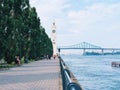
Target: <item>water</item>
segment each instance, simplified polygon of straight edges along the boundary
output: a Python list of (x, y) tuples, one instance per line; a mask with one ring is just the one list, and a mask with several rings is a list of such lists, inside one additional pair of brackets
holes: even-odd
[(62, 55), (63, 60), (65, 61), (68, 66), (80, 83), (84, 89), (85, 90), (120, 90), (120, 68), (111, 67), (111, 62), (114, 61), (120, 61), (120, 56), (114, 56), (116, 55), (110, 56), (87, 56), (71, 55)]

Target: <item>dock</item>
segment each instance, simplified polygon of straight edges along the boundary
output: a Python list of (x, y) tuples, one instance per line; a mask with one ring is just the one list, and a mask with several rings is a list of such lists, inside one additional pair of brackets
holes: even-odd
[(41, 60), (37, 61), (27, 64), (22, 65), (22, 66), (10, 68), (11, 69), (7, 70), (0, 71), (0, 90), (62, 90), (62, 86), (60, 70), (59, 60), (57, 59), (55, 59), (50, 60)]
[(112, 67), (120, 67), (120, 62), (118, 61), (113, 61), (111, 64)]

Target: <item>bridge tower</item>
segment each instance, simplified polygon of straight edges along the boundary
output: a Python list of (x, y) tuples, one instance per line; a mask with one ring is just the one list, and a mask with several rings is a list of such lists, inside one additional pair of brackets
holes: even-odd
[(57, 52), (56, 41), (56, 27), (55, 22), (53, 22), (52, 29), (52, 35), (51, 40), (52, 38), (53, 51), (53, 57), (56, 57), (57, 56)]

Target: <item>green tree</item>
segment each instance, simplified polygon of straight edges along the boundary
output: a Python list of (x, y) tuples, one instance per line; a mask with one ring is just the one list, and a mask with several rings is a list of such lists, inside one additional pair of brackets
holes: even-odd
[(17, 55), (17, 54), (21, 57), (26, 56), (24, 57), (30, 58), (34, 58), (40, 57), (47, 54), (52, 55), (52, 45), (51, 41), (46, 33), (44, 28), (41, 25), (39, 17), (37, 15), (36, 9), (33, 7), (32, 9), (29, 4), (29, 0), (0, 0), (0, 48), (1, 50), (0, 55), (0, 59), (3, 58), (9, 63), (13, 62), (15, 55)]

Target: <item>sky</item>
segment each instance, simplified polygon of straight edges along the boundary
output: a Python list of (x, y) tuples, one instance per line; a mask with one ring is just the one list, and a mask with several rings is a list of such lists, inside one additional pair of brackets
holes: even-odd
[(52, 23), (55, 22), (56, 23), (57, 41), (57, 46), (67, 46), (77, 44), (85, 41), (86, 42), (91, 43), (98, 46), (105, 47), (120, 48), (120, 0), (30, 0), (30, 4), (32, 7), (36, 7), (36, 11), (37, 11), (39, 18), (40, 16), (42, 26), (44, 27), (49, 37), (51, 37), (51, 33), (52, 31), (51, 26), (52, 28)]

